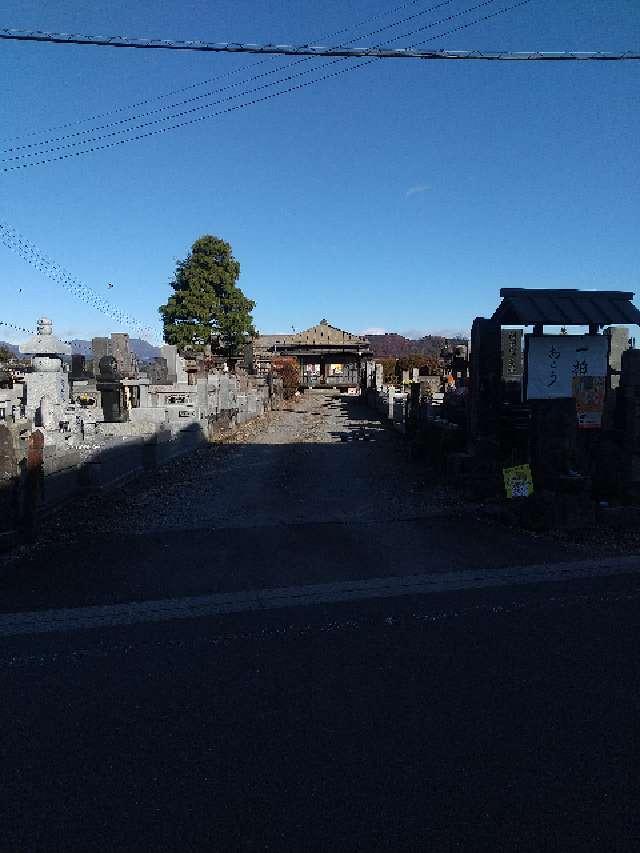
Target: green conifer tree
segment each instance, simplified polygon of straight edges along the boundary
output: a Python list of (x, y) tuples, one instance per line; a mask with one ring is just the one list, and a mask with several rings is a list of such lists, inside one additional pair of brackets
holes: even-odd
[(233, 256), (231, 246), (220, 238), (206, 234), (195, 241), (187, 258), (177, 263), (171, 286), (175, 292), (159, 310), (163, 320), (165, 342), (176, 345), (181, 352), (188, 349), (202, 351), (207, 344), (215, 343), (218, 337), (227, 355), (239, 355), (248, 338), (255, 334), (251, 312), (256, 303), (246, 297), (236, 283), (240, 274), (240, 264)]

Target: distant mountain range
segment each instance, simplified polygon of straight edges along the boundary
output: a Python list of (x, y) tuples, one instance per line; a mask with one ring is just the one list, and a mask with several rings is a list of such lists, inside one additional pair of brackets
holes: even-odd
[(411, 339), (396, 333), (387, 333), (383, 334), (370, 334), (366, 336), (370, 343), (374, 356), (378, 358), (399, 358), (410, 355), (439, 356), (441, 350), (447, 343), (454, 345), (467, 343), (466, 338), (448, 338), (437, 335), (427, 335), (418, 339)]
[[(410, 355), (439, 356), (440, 351), (446, 343), (454, 345), (468, 342), (464, 337), (447, 338), (439, 335), (429, 335), (416, 339), (408, 338), (403, 335), (395, 333), (367, 334), (374, 356), (378, 358), (399, 358)], [(129, 340), (131, 348), (140, 361), (149, 361), (161, 354), (159, 348), (142, 339), (133, 338)], [(91, 340), (75, 339), (70, 342), (73, 354), (80, 354), (88, 358), (92, 357)], [(0, 341), (0, 346), (4, 346), (18, 356), (18, 346)]]
[(11, 344), (7, 342), (0, 340), (0, 348), (6, 348), (10, 352), (17, 356), (19, 355), (18, 346), (14, 344)]
[[(160, 350), (143, 339), (130, 339), (130, 347), (140, 361), (149, 361), (160, 355)], [(92, 357), (91, 340), (76, 339), (69, 342), (72, 348), (72, 354), (79, 354), (88, 358)], [(17, 345), (8, 343), (0, 340), (0, 347), (5, 347), (16, 356), (19, 356), (19, 350)]]

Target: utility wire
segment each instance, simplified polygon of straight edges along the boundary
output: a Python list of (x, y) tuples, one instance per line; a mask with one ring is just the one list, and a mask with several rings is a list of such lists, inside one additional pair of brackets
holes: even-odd
[[(114, 108), (83, 119), (79, 119), (47, 128), (41, 131), (33, 131), (10, 138), (14, 140), (22, 139), (41, 133), (47, 133), (75, 126), (148, 105), (156, 101), (186, 92), (201, 87), (266, 64), (270, 62), (272, 58), (268, 57), (257, 62), (246, 64), (213, 77), (190, 84), (186, 86), (174, 89), (162, 94), (156, 95), (128, 105)], [(318, 37), (310, 43), (316, 43), (334, 38), (355, 29), (423, 2), (425, 0), (409, 0), (390, 9), (368, 17), (357, 23)], [(356, 41), (367, 36), (360, 36)], [(442, 3), (437, 6), (446, 4)]]
[(12, 226), (5, 222), (0, 221), (0, 242), (28, 263), (35, 269), (59, 284), (75, 298), (89, 305), (122, 325), (136, 331), (145, 338), (155, 337), (149, 327), (140, 322), (126, 312), (111, 303), (86, 284), (75, 277), (61, 265), (45, 255), (38, 249), (36, 245), (26, 239)]
[[(223, 87), (188, 98), (178, 102), (92, 128), (88, 128), (37, 142), (28, 143), (4, 149), (0, 153), (11, 153), (40, 147), (49, 144), (83, 136), (116, 127), (121, 127), (123, 132), (144, 127), (149, 123), (131, 128), (124, 127), (127, 123), (174, 109), (192, 103), (204, 100), (220, 93), (245, 85), (250, 82), (279, 73), (289, 68), (311, 61), (312, 57), (305, 56), (303, 58), (279, 67), (273, 68), (244, 80), (238, 81)], [(451, 3), (454, 0), (443, 0), (435, 5), (412, 15), (386, 25), (364, 35), (355, 37), (341, 45), (341, 48), (361, 39), (370, 37), (419, 17), (423, 16)], [(265, 86), (260, 86), (230, 97), (228, 100), (254, 93), (268, 87), (317, 71), (315, 65), (305, 71), (272, 81)], [(185, 115), (189, 110), (165, 117), (164, 121)], [(223, 102), (219, 100), (197, 108), (204, 109)], [(451, 19), (445, 18), (428, 25), (432, 27)], [(403, 35), (389, 41), (394, 41), (407, 36)], [(77, 144), (94, 141), (96, 139), (89, 139)], [(497, 1), (488, 0), (483, 6)], [(326, 63), (325, 67), (332, 63)]]
[[(9, 164), (29, 158), (42, 156), (77, 147), (95, 142), (99, 143), (122, 134), (143, 130), (148, 127), (206, 110), (217, 105), (230, 102), (238, 98), (245, 97), (284, 83), (289, 83), (298, 78), (317, 71), (316, 67), (311, 67), (303, 71), (288, 75), (284, 77), (218, 100), (213, 102), (189, 108), (175, 114), (152, 120), (131, 127), (121, 127), (117, 130), (95, 137), (83, 138), (75, 142), (55, 146), (47, 149), (22, 153), (0, 160), (0, 163)], [(481, 0), (481, 2), (453, 14), (427, 24), (410, 32), (395, 37), (389, 41), (395, 41), (414, 36), (418, 33), (452, 21), (469, 13), (492, 4), (497, 0)], [(326, 68), (337, 64), (345, 62), (345, 58), (339, 57), (321, 67)], [(291, 66), (308, 62), (310, 57), (306, 57), (291, 64)], [(21, 150), (41, 147), (37, 145), (20, 146)], [(81, 137), (92, 130), (88, 130), (79, 134)], [(441, 3), (426, 12), (445, 4)], [(447, 33), (432, 37), (436, 39)], [(316, 78), (318, 82), (325, 78)], [(53, 139), (47, 141), (52, 142), (58, 141)], [(68, 137), (59, 137), (63, 140)], [(476, 22), (470, 21), (470, 25)], [(486, 20), (482, 18), (477, 20)]]
[[(11, 226), (6, 223), (0, 223), (0, 242), (21, 256), (25, 261), (63, 286), (75, 296), (118, 322), (136, 328), (144, 337), (151, 337), (150, 330), (124, 312), (114, 306), (90, 288), (79, 281), (58, 264), (40, 253), (38, 249)], [(198, 83), (144, 100), (128, 107), (123, 107), (100, 114), (88, 119), (68, 123), (49, 130), (72, 126), (98, 118), (129, 110), (134, 107), (150, 103), (183, 91), (192, 90), (215, 80), (224, 78), (245, 70), (241, 68)], [(385, 12), (372, 16), (352, 26), (344, 28), (321, 38), (331, 38), (406, 8), (416, 5), (423, 0), (410, 0)], [(414, 18), (449, 4), (452, 0), (443, 1), (415, 15), (410, 16), (378, 29), (375, 33), (400, 25)], [(0, 320), (0, 324), (28, 334), (33, 331)], [(284, 70), (277, 68), (250, 79), (256, 79)], [(250, 68), (265, 64), (271, 60), (267, 58), (246, 67)], [(350, 40), (348, 44), (371, 36), (373, 34), (364, 34)], [(220, 90), (228, 89), (238, 85), (246, 85), (246, 80)], [(305, 58), (288, 65), (293, 66), (309, 60)], [(211, 96), (207, 93), (193, 100)], [(177, 105), (172, 105), (164, 109), (172, 109)], [(124, 121), (135, 120), (135, 116)]]
[(640, 52), (635, 51), (611, 52), (602, 51), (584, 52), (563, 52), (529, 51), (525, 52), (441, 51), (386, 50), (374, 47), (356, 48), (324, 47), (285, 45), (224, 42), (220, 43), (200, 41), (155, 40), (120, 36), (105, 37), (54, 33), (31, 32), (1, 29), (0, 39), (21, 41), (44, 42), (66, 45), (86, 45), (149, 50), (164, 50), (224, 53), (241, 53), (327, 57), (359, 58), (364, 56), (382, 58), (445, 59), (514, 59), (524, 61), (598, 60), (615, 61), (640, 59)]
[(0, 320), (0, 326), (11, 328), (12, 330), (22, 332), (28, 334), (33, 334), (34, 329), (28, 329), (19, 326), (10, 322)]
[[(377, 56), (354, 64), (350, 63), (340, 69), (323, 75), (312, 80), (290, 86), (282, 90), (266, 94), (243, 103), (225, 107), (219, 110), (170, 125), (143, 132), (123, 139), (119, 139), (93, 146), (89, 148), (70, 152), (27, 162), (22, 162), (2, 167), (0, 171), (6, 173), (22, 169), (68, 159), (138, 141), (160, 134), (243, 109), (304, 89), (323, 81), (335, 78), (355, 69), (364, 67), (378, 61)], [(470, 27), (533, 2), (533, 0), (519, 0), (519, 2), (464, 23), (417, 43), (413, 47)], [(451, 17), (456, 17), (471, 11), (468, 9)], [(328, 64), (333, 65), (344, 60), (340, 58)], [(479, 6), (487, 5), (492, 0), (485, 0)], [(42, 151), (39, 155), (50, 152)]]

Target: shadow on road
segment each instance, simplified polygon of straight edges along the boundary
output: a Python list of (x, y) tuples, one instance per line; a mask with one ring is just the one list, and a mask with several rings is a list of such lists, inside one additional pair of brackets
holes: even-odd
[(143, 471), (134, 482), (69, 505), (44, 525), (39, 545), (16, 556), (2, 568), (0, 609), (6, 612), (237, 591), (311, 583), (521, 565), (576, 558), (576, 552), (549, 540), (526, 536), (479, 521), (461, 508), (456, 496), (431, 483), (422, 465), (411, 459), (406, 442), (357, 399), (343, 396), (325, 401), (326, 417), (314, 415), (320, 407), (313, 398), (305, 400), (307, 408), (278, 413), (269, 426), (246, 425), (256, 433), (233, 443), (205, 446), (159, 469)]

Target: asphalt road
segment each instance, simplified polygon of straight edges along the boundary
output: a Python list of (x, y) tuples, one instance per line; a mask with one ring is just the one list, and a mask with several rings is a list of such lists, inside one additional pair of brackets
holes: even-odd
[[(429, 483), (399, 437), (382, 427), (356, 402), (318, 395), (241, 432), (233, 443), (207, 450), (82, 507), (69, 508), (45, 530), (40, 545), (17, 554), (1, 568), (0, 675), (2, 686), (0, 849), (9, 851), (204, 850), (634, 850), (640, 846), (637, 788), (640, 667), (637, 657), (640, 560), (601, 565), (581, 549), (487, 525), (459, 504), (455, 495)], [(343, 440), (364, 423), (371, 441)]]

